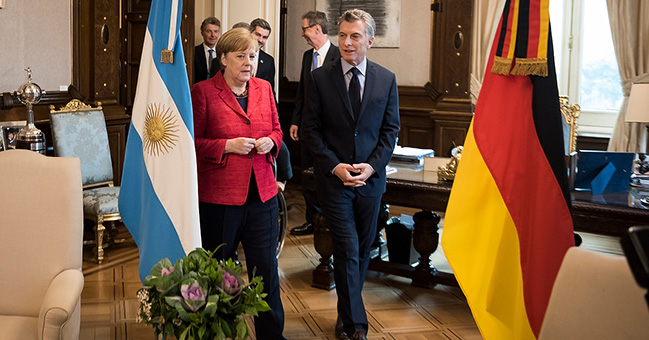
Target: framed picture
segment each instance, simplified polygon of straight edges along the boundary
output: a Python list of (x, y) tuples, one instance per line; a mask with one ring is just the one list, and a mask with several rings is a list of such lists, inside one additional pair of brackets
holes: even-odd
[(0, 9), (4, 7), (5, 5), (5, 0), (0, 0)]
[(328, 33), (330, 40), (336, 42), (338, 41), (338, 21), (343, 12), (349, 9), (358, 8), (362, 9), (370, 14), (374, 18), (376, 27), (375, 38), (372, 48), (395, 47), (400, 47), (400, 28), (401, 0), (356, 1), (332, 0), (316, 0), (316, 10), (326, 13), (329, 22)]
[(6, 122), (0, 122), (0, 151), (4, 150), (15, 149), (16, 136), (21, 129), (26, 125), (26, 121), (8, 121)]

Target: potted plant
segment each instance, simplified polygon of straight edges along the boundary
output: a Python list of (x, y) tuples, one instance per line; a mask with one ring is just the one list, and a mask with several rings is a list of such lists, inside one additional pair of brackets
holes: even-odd
[(197, 248), (185, 257), (173, 264), (166, 258), (157, 263), (151, 270), (151, 274), (145, 278), (144, 285), (137, 293), (140, 304), (136, 321), (152, 325), (157, 337), (175, 336), (178, 340), (221, 339), (246, 339), (249, 335), (249, 329), (245, 321), (245, 315), (257, 316), (259, 312), (268, 311), (270, 308), (264, 300), (266, 294), (262, 293), (263, 285), (261, 277), (255, 276), (247, 285), (242, 278), (242, 267), (230, 259), (226, 261), (213, 259), (214, 252), (209, 252), (201, 248)]

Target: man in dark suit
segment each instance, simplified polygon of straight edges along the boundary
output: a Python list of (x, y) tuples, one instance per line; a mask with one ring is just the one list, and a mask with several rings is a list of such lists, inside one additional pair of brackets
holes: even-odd
[[(276, 71), (273, 57), (269, 54), (262, 50), (267, 41), (271, 31), (271, 25), (264, 19), (260, 18), (256, 18), (249, 24), (248, 28), (258, 42), (258, 46), (256, 64), (253, 68), (253, 76), (266, 80), (270, 83), (277, 101), (277, 96), (275, 92), (275, 75)], [(277, 164), (277, 169), (276, 178), (279, 190), (283, 191), (286, 183), (293, 175), (290, 160), (290, 153), (285, 143), (283, 142), (276, 160)]]
[(273, 57), (269, 54), (262, 50), (266, 43), (271, 32), (271, 26), (267, 21), (261, 18), (257, 18), (250, 22), (250, 30), (257, 40), (258, 44), (257, 61), (253, 76), (270, 81), (274, 93), (275, 91), (275, 75), (276, 71)]
[[(308, 79), (311, 75), (311, 71), (328, 63), (340, 58), (340, 51), (335, 45), (331, 44), (327, 36), (328, 30), (328, 21), (325, 13), (317, 11), (310, 11), (302, 16), (302, 35), (312, 48), (304, 52), (300, 77), (290, 129), (290, 137), (295, 141), (299, 141), (299, 130), (302, 120), (302, 113), (304, 108), (305, 94), (304, 88)], [(305, 219), (305, 223), (290, 230), (293, 235), (304, 235), (313, 233), (313, 215), (318, 209), (315, 203), (309, 199), (303, 183), (303, 194), (306, 206)], [(311, 154), (306, 146), (302, 144), (300, 152), (301, 168), (305, 169), (313, 166), (313, 160)]]
[[(381, 197), (386, 187), (386, 167), (391, 157), (400, 128), (397, 85), (395, 74), (366, 58), (366, 53), (374, 41), (375, 21), (366, 11), (354, 9), (344, 12), (340, 19), (338, 42), (342, 58), (313, 71), (311, 79), (306, 89), (306, 106), (301, 128), (301, 135), (314, 156), (314, 174), (319, 201), (333, 238), (334, 256), (334, 274), (338, 299), (338, 315), (342, 322), (344, 330), (350, 339), (366, 339), (368, 323), (361, 293), (369, 262), (369, 250), (376, 235), (377, 221)], [(337, 331), (336, 338), (342, 338)]]
[(194, 70), (193, 83), (208, 79), (210, 74), (215, 74), (218, 69), (214, 69), (213, 64), (219, 69), (219, 64), (216, 58), (215, 46), (221, 34), (221, 25), (219, 20), (214, 17), (207, 17), (201, 24), (201, 34), (203, 38), (203, 43), (195, 46), (194, 61)]

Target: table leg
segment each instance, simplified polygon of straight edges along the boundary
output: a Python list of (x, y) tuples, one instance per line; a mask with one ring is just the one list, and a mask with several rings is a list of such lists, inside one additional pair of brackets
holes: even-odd
[(329, 290), (335, 288), (335, 284), (332, 258), (333, 250), (333, 241), (323, 213), (319, 213), (314, 214), (314, 246), (316, 251), (320, 256), (320, 263), (313, 272), (312, 286), (318, 288)]

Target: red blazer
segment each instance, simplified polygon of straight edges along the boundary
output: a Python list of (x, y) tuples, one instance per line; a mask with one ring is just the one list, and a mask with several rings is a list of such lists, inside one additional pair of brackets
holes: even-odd
[[(269, 82), (252, 77), (248, 82), (248, 98), (247, 113), (243, 111), (223, 77), (222, 70), (212, 78), (195, 84), (191, 90), (194, 120), (195, 142), (197, 156), (199, 200), (208, 203), (228, 205), (243, 205), (246, 200), (253, 168), (261, 201), (265, 202), (278, 194), (273, 169), (274, 156), (276, 157), (282, 142), (282, 133), (272, 90)], [(254, 148), (248, 155), (224, 154), (226, 140), (238, 137), (248, 137), (257, 139), (265, 136), (271, 138), (276, 145), (271, 154), (259, 155)]]

